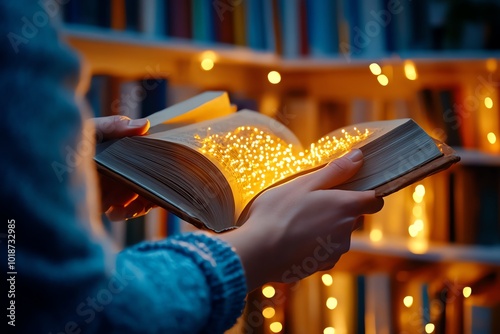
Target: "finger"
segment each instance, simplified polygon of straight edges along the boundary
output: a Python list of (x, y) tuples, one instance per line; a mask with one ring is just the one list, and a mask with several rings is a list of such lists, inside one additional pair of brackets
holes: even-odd
[(142, 135), (146, 133), (149, 129), (150, 124), (148, 119), (145, 118), (132, 120), (126, 116), (115, 115), (106, 117), (94, 118), (90, 120), (95, 124), (96, 134), (99, 141), (107, 140), (116, 138), (120, 138), (128, 136)]
[(112, 206), (116, 205), (125, 207), (138, 197), (138, 195), (127, 187), (111, 178), (103, 174), (99, 174), (100, 180), (101, 197), (102, 207), (103, 212), (105, 212)]
[(357, 218), (353, 225), (353, 227), (352, 231), (354, 231), (362, 228), (364, 224), (364, 216), (361, 216)]
[(353, 176), (360, 168), (363, 162), (363, 155), (361, 151), (357, 149), (355, 149), (339, 159), (334, 160), (324, 167), (314, 172), (305, 175), (301, 177), (303, 182), (307, 185), (308, 190), (330, 189), (345, 182)]
[(340, 200), (344, 202), (342, 206), (346, 212), (353, 216), (360, 216), (364, 214), (372, 214), (377, 212), (381, 210), (384, 204), (383, 198), (377, 197), (375, 195), (375, 191), (371, 190), (362, 192), (358, 191), (332, 190), (336, 193), (329, 196), (333, 202), (337, 202)]
[(383, 208), (384, 204), (384, 202), (383, 198), (375, 196), (375, 191), (372, 190), (370, 191), (361, 192), (361, 198), (360, 205), (364, 214), (371, 214), (375, 213), (379, 211)]

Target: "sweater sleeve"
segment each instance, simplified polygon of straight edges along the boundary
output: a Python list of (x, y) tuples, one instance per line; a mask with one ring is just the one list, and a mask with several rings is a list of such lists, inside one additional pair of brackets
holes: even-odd
[[(1, 233), (5, 235), (8, 221), (15, 224), (15, 294), (7, 303), (14, 301), (14, 323), (16, 332), (31, 333), (221, 333), (235, 322), (243, 307), (246, 290), (246, 283), (241, 263), (235, 252), (223, 241), (204, 233), (186, 234), (156, 242), (143, 243), (114, 255), (105, 234), (98, 233), (101, 222), (96, 209), (98, 196), (93, 163), (93, 133), (86, 130), (84, 117), (75, 88), (79, 73), (79, 61), (73, 52), (61, 42), (49, 21), (58, 11), (54, 1), (0, 1), (0, 90), (2, 109), (0, 158), (0, 199), (4, 227)], [(7, 247), (2, 238), (0, 245), (2, 258), (7, 260)]]

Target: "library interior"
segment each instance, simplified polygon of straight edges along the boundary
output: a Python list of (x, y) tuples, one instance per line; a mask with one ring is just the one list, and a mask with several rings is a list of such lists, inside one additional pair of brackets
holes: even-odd
[[(364, 226), (353, 233), (349, 250), (332, 269), (316, 273), (295, 283), (269, 283), (248, 294), (243, 314), (227, 333), (320, 333), (325, 334), (374, 333), (500, 333), (500, 37), (500, 1), (494, 0), (164, 0), (72, 0), (62, 6), (58, 15), (63, 37), (81, 56), (86, 70), (92, 75), (87, 96), (95, 116), (125, 115), (133, 119), (144, 117), (206, 91), (226, 91), (237, 109), (251, 109), (272, 117), (293, 131), (302, 143), (309, 143), (338, 128), (361, 122), (411, 118), (433, 137), (450, 145), (462, 159), (457, 164), (388, 196), (382, 211), (365, 217)], [(158, 207), (141, 217), (105, 224), (117, 250), (146, 240), (157, 240), (196, 229), (166, 210)], [(301, 265), (302, 270), (315, 272), (317, 263), (306, 259)]]

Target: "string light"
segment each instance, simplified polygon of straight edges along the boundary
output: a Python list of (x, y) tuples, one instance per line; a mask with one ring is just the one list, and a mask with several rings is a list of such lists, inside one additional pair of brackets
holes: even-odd
[(371, 63), (369, 66), (369, 68), (372, 74), (375, 75), (380, 75), (382, 72), (382, 70), (379, 64), (375, 63)]
[(212, 50), (208, 50), (203, 52), (200, 56), (200, 65), (202, 69), (206, 71), (210, 71), (214, 67), (216, 59), (218, 58), (216, 53)]
[(275, 313), (276, 313), (274, 308), (272, 307), (265, 307), (267, 308), (263, 309), (262, 314), (264, 317), (269, 319), (270, 318), (274, 317)]
[(472, 291), (471, 287), (464, 287), (462, 293), (463, 291), (463, 296), (466, 298), (470, 297), (472, 292)]
[(494, 144), (496, 143), (496, 136), (493, 132), (489, 132), (487, 135), (487, 139), (489, 143), (493, 145)]
[(281, 76), (279, 72), (275, 71), (270, 71), (268, 74), (268, 81), (273, 84), (278, 84), (281, 80)]
[(354, 127), (352, 133), (342, 130), (342, 137), (323, 137), (304, 151), (300, 151), (269, 131), (249, 126), (240, 126), (233, 131), (210, 134), (210, 128), (208, 128), (206, 136), (197, 135), (193, 136), (200, 146), (199, 151), (203, 154), (211, 157), (220, 163), (228, 174), (232, 176), (242, 196), (243, 203), (248, 201), (265, 188), (298, 172), (310, 169), (321, 165), (340, 156), (348, 151), (357, 143), (367, 138), (370, 133), (367, 129), (362, 132)]
[(387, 86), (389, 82), (389, 80), (387, 76), (383, 74), (381, 74), (377, 76), (377, 79), (379, 83), (383, 86)]
[(274, 322), (270, 324), (270, 328), (273, 333), (278, 333), (282, 331), (283, 327), (281, 323), (279, 322)]
[(429, 323), (425, 325), (425, 329), (426, 333), (431, 334), (429, 333), (433, 333), (435, 329), (435, 325), (431, 323)]
[(322, 278), (322, 281), (325, 286), (331, 286), (333, 282), (333, 279), (331, 275), (329, 274), (323, 274), (321, 278)]
[(323, 334), (335, 334), (335, 329), (332, 327), (328, 327), (324, 329)]
[(383, 238), (383, 234), (381, 230), (379, 229), (372, 229), (370, 232), (369, 237), (371, 241), (375, 242), (379, 242)]
[(207, 71), (211, 70), (214, 66), (214, 61), (211, 59), (206, 58), (201, 61), (201, 66), (203, 70)]
[(408, 227), (408, 231), (409, 235), (413, 238), (417, 237), (424, 229), (424, 225), (423, 216), (424, 216), (423, 201), (426, 191), (424, 185), (420, 184), (416, 186), (412, 196), (414, 201), (412, 212), (415, 219), (412, 224)]
[(328, 309), (332, 310), (336, 308), (338, 304), (338, 303), (337, 299), (333, 297), (329, 297), (326, 302), (326, 305)]
[(416, 80), (418, 76), (416, 70), (415, 64), (412, 61), (408, 60), (404, 62), (404, 71), (405, 75), (408, 80)]
[(491, 109), (493, 106), (493, 101), (491, 97), (487, 97), (484, 99), (484, 103), (486, 107), (486, 108)]
[(271, 298), (275, 295), (275, 291), (274, 287), (268, 285), (262, 288), (262, 293), (265, 297), (270, 298)]
[(404, 305), (408, 308), (410, 308), (413, 304), (413, 297), (411, 296), (405, 296), (403, 300)]

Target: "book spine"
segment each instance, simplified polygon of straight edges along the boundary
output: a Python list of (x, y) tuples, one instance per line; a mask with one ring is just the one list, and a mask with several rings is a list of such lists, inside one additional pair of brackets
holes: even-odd
[(138, 30), (144, 34), (148, 36), (163, 36), (165, 33), (165, 21), (166, 17), (165, 12), (165, 1), (161, 0), (140, 0), (138, 6), (139, 15), (138, 22)]
[(282, 46), (283, 44), (283, 58), (298, 58), (300, 54), (300, 23), (299, 0), (280, 0), (279, 5), (281, 16)]
[(167, 29), (167, 35), (171, 37), (182, 38), (188, 39), (192, 37), (191, 24), (191, 0), (185, 0), (181, 1), (167, 1), (167, 7), (168, 19), (166, 23), (168, 28)]
[(247, 0), (244, 4), (246, 5), (245, 9), (246, 15), (245, 19), (247, 44), (250, 48), (257, 50), (265, 50), (264, 37), (264, 32), (263, 28), (261, 15), (263, 6), (262, 0)]
[(338, 42), (339, 44), (336, 1), (332, 0), (309, 0), (306, 2), (307, 20), (309, 48), (311, 57), (316, 58), (332, 57), (337, 56), (338, 52)]

